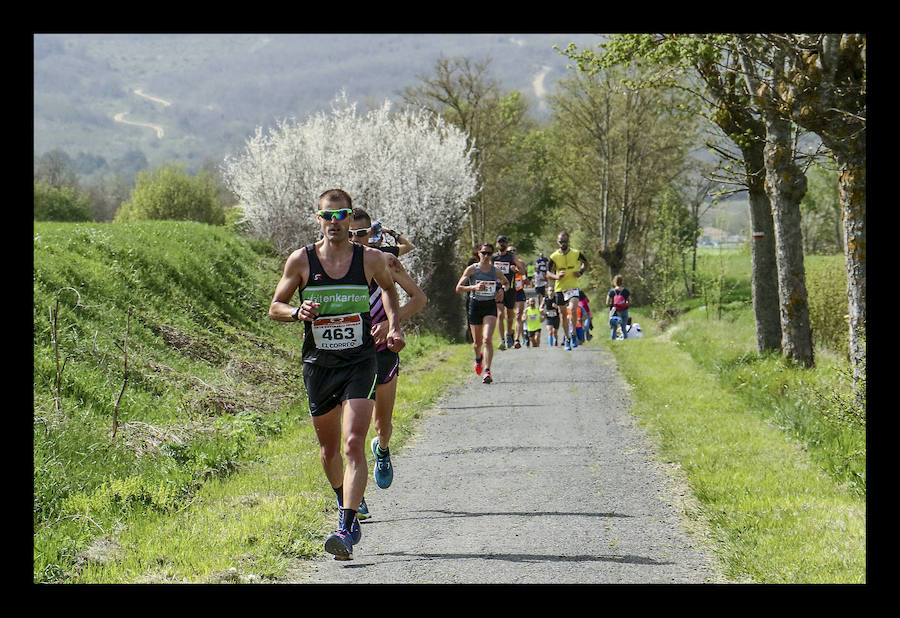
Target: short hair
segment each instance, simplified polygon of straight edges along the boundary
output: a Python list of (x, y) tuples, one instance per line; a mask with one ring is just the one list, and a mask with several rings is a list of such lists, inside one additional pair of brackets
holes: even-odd
[(351, 217), (355, 221), (359, 221), (364, 220), (371, 223), (371, 218), (369, 214), (363, 209), (358, 207), (352, 209)]
[(478, 246), (478, 251), (486, 247), (490, 250), (489, 251), (493, 253), (494, 249), (494, 246), (490, 243), (483, 243)]
[(320, 207), (324, 201), (344, 201), (348, 208), (353, 208), (352, 199), (348, 193), (340, 189), (329, 189), (321, 194), (318, 199), (317, 203)]

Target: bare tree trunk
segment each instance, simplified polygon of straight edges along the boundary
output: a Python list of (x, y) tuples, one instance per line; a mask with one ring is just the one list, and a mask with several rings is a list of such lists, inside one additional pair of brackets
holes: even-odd
[[(853, 370), (854, 382), (858, 385), (865, 376), (866, 358), (866, 342), (865, 337), (866, 315), (866, 168), (864, 163), (860, 165), (847, 165), (842, 167), (839, 182), (842, 207), (847, 278), (850, 338), (849, 352)], [(857, 395), (864, 399), (865, 393), (857, 388)]]
[(748, 188), (749, 214), (751, 233), (751, 287), (756, 329), (757, 350), (759, 354), (781, 349), (782, 333), (779, 306), (777, 264), (776, 259), (774, 226), (770, 201), (765, 189), (765, 169), (761, 144), (757, 144), (744, 149), (743, 156)]
[(785, 357), (808, 367), (814, 366), (814, 360), (801, 236), (801, 218), (799, 204), (807, 189), (806, 177), (794, 161), (792, 142), (791, 122), (781, 117), (777, 110), (768, 109), (765, 113), (767, 140), (765, 151), (766, 187), (771, 205), (775, 232), (775, 240), (782, 334), (782, 352)]

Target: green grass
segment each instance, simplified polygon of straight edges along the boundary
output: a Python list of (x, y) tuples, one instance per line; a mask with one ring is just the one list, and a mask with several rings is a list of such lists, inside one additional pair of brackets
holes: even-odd
[[(285, 576), (302, 559), (322, 554), (321, 538), (332, 528), (336, 513), (334, 495), (321, 470), (315, 434), (307, 417), (259, 449), (257, 460), (232, 474), (206, 483), (194, 496), (189, 506), (174, 513), (161, 513), (136, 520), (124, 530), (95, 541), (89, 556), (71, 575), (69, 581), (81, 583), (218, 582), (272, 581)], [(422, 413), (468, 370), (470, 347), (464, 344), (449, 345), (437, 337), (423, 336), (411, 339), (411, 362), (404, 361), (395, 409), (392, 450), (400, 449), (412, 434)]]
[[(298, 367), (301, 337), (297, 325), (274, 322), (266, 313), (284, 261), (267, 244), (248, 241), (225, 228), (187, 222), (97, 223), (34, 223), (34, 386), (33, 435), (34, 489), (34, 582), (229, 581), (231, 567), (266, 578), (279, 576), (291, 559), (317, 553), (323, 519), (334, 498), (321, 471)], [(409, 336), (402, 358), (404, 372), (396, 408), (393, 444), (402, 445), (419, 414), (440, 392), (466, 354), (437, 336)], [(56, 336), (64, 365), (58, 402), (51, 316), (59, 300)], [(124, 381), (124, 349), (128, 350), (128, 379), (118, 412), (116, 435), (112, 436), (114, 410)], [(427, 370), (446, 356), (440, 372)]]
[(661, 334), (654, 322), (636, 310), (635, 317), (645, 331), (644, 339), (622, 342), (603, 341), (615, 354), (620, 370), (633, 388), (633, 412), (657, 445), (661, 457), (681, 469), (699, 504), (688, 516), (708, 527), (712, 535), (712, 547), (727, 577), (737, 581), (764, 583), (864, 583), (866, 579), (865, 521), (865, 430), (833, 422), (823, 415), (823, 391), (845, 388), (835, 375), (846, 363), (833, 354), (820, 353), (817, 369), (805, 370), (787, 366), (779, 357), (760, 357), (755, 353), (752, 317), (746, 308), (734, 306), (721, 321), (708, 319), (705, 309), (693, 310)]

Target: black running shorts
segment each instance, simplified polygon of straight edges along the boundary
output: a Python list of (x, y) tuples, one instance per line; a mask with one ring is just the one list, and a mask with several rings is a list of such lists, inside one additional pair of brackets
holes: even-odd
[(378, 366), (376, 384), (386, 384), (399, 374), (400, 358), (398, 353), (388, 349), (376, 351)]
[(516, 300), (516, 291), (511, 288), (505, 292), (502, 302), (498, 302), (495, 304), (504, 306), (508, 309), (514, 309)]
[(468, 304), (467, 319), (469, 325), (482, 325), (485, 317), (497, 317), (497, 303), (493, 300), (479, 301), (470, 299)]
[(375, 354), (357, 363), (335, 367), (324, 367), (310, 363), (303, 363), (303, 378), (307, 393), (311, 416), (319, 416), (328, 412), (348, 399), (375, 399), (375, 392), (378, 364)]

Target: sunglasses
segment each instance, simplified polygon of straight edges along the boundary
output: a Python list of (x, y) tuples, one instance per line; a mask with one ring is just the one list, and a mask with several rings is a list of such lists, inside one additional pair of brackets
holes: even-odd
[(352, 209), (339, 209), (337, 210), (320, 210), (316, 211), (317, 216), (330, 221), (333, 220), (337, 220), (339, 221), (344, 219), (352, 213)]
[(369, 233), (369, 231), (372, 229), (371, 226), (367, 228), (355, 229), (349, 230), (350, 234), (358, 237), (362, 237)]
[(558, 244), (562, 245), (566, 245), (570, 243), (569, 242), (568, 240), (557, 240)]
[(481, 250), (483, 251), (479, 251), (479, 254), (484, 255), (489, 255), (492, 253), (489, 251), (485, 251)]

